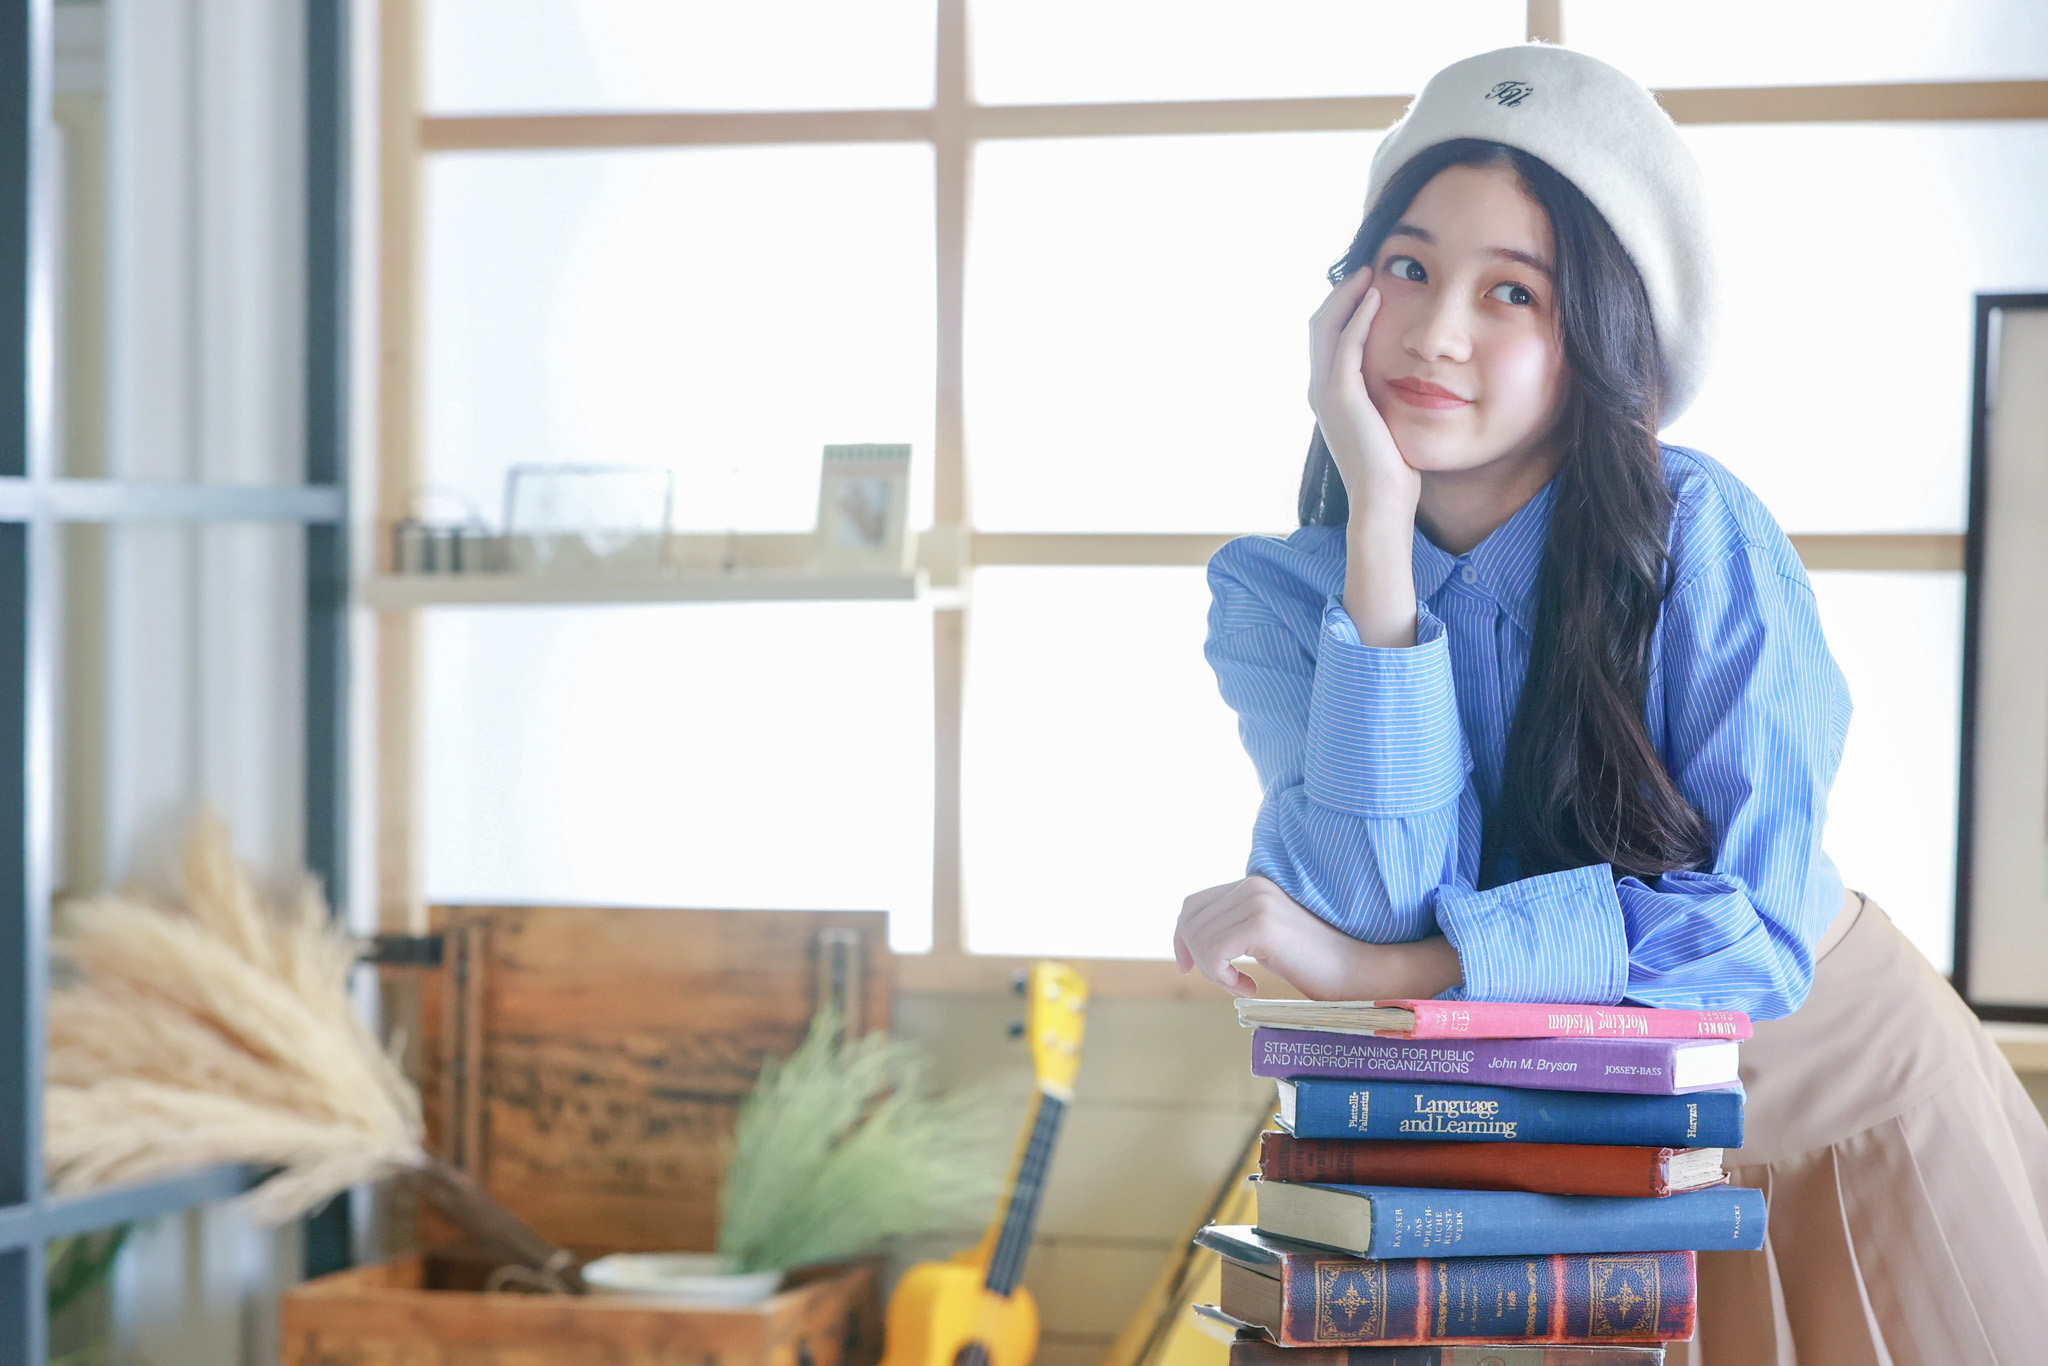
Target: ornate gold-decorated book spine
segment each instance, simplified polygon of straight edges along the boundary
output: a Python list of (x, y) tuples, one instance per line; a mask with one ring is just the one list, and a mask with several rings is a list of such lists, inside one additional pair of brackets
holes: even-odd
[(1375, 1261), (1287, 1256), (1280, 1267), (1282, 1319), (1277, 1337), (1287, 1346), (1525, 1341), (1560, 1343), (1656, 1343), (1690, 1338), (1695, 1314), (1695, 1261), (1692, 1253), (1455, 1258)]
[(1229, 1366), (1665, 1366), (1665, 1350), (1659, 1346), (1526, 1344), (1443, 1345), (1307, 1348), (1287, 1348), (1243, 1333), (1230, 1346)]

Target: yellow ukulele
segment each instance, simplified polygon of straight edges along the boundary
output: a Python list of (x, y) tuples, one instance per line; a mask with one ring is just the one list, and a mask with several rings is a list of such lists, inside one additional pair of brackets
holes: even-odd
[(980, 1244), (948, 1261), (916, 1264), (902, 1276), (889, 1302), (883, 1366), (1030, 1366), (1038, 1344), (1039, 1326), (1035, 1301), (1020, 1282), (1048, 1163), (1077, 1069), (1088, 990), (1084, 979), (1065, 965), (1043, 961), (1033, 966), (1022, 988), (1028, 995), (1025, 1031), (1030, 1043), (1037, 1093), (1008, 1187), (1008, 1193)]

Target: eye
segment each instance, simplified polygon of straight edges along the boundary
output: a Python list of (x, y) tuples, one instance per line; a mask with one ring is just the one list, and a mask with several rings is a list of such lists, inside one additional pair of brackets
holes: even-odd
[(1533, 293), (1524, 286), (1513, 282), (1503, 282), (1489, 291), (1488, 297), (1493, 298), (1505, 303), (1524, 306), (1533, 305), (1536, 301)]
[(1397, 255), (1389, 258), (1383, 270), (1396, 278), (1413, 282), (1426, 282), (1427, 276), (1421, 264), (1413, 258), (1408, 256)]

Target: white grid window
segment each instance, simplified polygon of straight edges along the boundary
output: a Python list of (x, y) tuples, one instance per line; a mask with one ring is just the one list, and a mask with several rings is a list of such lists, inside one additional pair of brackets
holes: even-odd
[[(679, 524), (765, 556), (807, 524), (825, 440), (909, 440), (926, 571), (959, 594), (915, 607), (568, 609), (430, 630), (425, 652), (389, 627), (385, 691), (425, 667), (424, 741), (385, 744), (384, 800), (401, 805), (425, 763), (426, 818), (386, 825), (423, 842), (425, 881), (397, 893), (888, 906), (899, 949), (932, 948), (906, 981), (940, 982), (980, 953), (1158, 958), (1181, 895), (1240, 872), (1257, 792), (1200, 654), (1203, 560), (1229, 533), (1285, 531), (1311, 419), (1301, 398), (1302, 326), (1356, 224), (1371, 148), (1420, 80), (1446, 61), (1530, 35), (1572, 41), (1656, 84), (1705, 166), (1725, 254), (1729, 309), (1713, 384), (1672, 434), (1722, 459), (1760, 491), (1814, 567), (1825, 623), (1859, 705), (1828, 838), (1848, 880), (1882, 900), (1937, 963), (1948, 958), (1970, 293), (2048, 279), (2048, 244), (2013, 207), (2048, 195), (2048, 30), (2021, 0), (1933, 8), (1820, 0), (1716, 7), (1535, 0), (1461, 6), (1457, 23), (1380, 2), (1276, 7), (950, 0), (878, 7), (869, 24), (793, 0), (739, 14), (704, 3), (401, 0), (386, 69), (424, 72), (424, 87), (387, 90), (387, 108), (426, 112), (385, 148), (386, 230), (423, 248), (387, 264), (385, 516), (410, 487), (446, 484), (486, 508), (503, 466), (527, 454), (680, 466)], [(569, 789), (499, 792), (567, 706), (603, 710), (601, 743), (578, 718), (545, 741), (576, 760)], [(640, 844), (691, 828), (717, 833), (669, 861)], [(773, 847), (822, 856), (757, 874)], [(1139, 850), (1106, 852), (1107, 826), (1137, 833)], [(755, 667), (791, 670), (805, 685), (769, 686)], [(773, 759), (730, 736), (774, 736)], [(705, 791), (752, 794), (714, 811)]]

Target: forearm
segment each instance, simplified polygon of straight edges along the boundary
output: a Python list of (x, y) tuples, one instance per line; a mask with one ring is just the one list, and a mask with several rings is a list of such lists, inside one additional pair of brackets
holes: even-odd
[(1459, 956), (1446, 937), (1440, 934), (1407, 943), (1378, 946), (1383, 960), (1373, 983), (1377, 992), (1371, 999), (1429, 999), (1462, 985), (1464, 981)]
[(1345, 942), (1330, 973), (1301, 973), (1299, 979), (1284, 970), (1281, 975), (1313, 999), (1346, 1000), (1430, 999), (1464, 984), (1458, 955), (1443, 935), (1434, 935), (1411, 942), (1380, 945), (1354, 939)]
[(1390, 508), (1362, 499), (1355, 503), (1347, 530), (1347, 558), (1343, 604), (1365, 646), (1385, 648), (1409, 648), (1416, 643), (1416, 596), (1412, 566), (1414, 523), (1413, 508), (1403, 509), (1397, 502)]
[[(1405, 649), (1363, 645), (1353, 618), (1338, 602), (1325, 610), (1305, 718), (1297, 726), (1299, 760), (1267, 782), (1246, 871), (1269, 876), (1300, 903), (1348, 934), (1380, 943), (1408, 941), (1435, 930), (1429, 897), (1436, 887), (1459, 876), (1461, 822), (1476, 830), (1478, 813), (1443, 625), (1408, 599), (1414, 642)], [(1225, 670), (1225, 699), (1236, 701), (1237, 679)], [(1260, 739), (1255, 727), (1247, 727), (1248, 744)], [(1261, 694), (1243, 688), (1248, 705)]]

